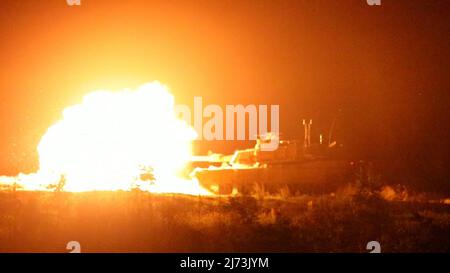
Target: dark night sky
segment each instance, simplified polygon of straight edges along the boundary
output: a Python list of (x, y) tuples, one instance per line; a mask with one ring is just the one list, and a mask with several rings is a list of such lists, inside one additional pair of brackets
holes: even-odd
[[(9, 174), (33, 171), (37, 165), (36, 145), (47, 128), (59, 118), (63, 108), (81, 100), (82, 95), (93, 89), (132, 87), (156, 79), (170, 86), (178, 102), (191, 104), (194, 96), (203, 96), (205, 103), (222, 104), (281, 104), (281, 130), (287, 137), (297, 137), (301, 132), (299, 122), (302, 117), (313, 117), (316, 134), (327, 130), (334, 116), (340, 109), (338, 133), (341, 140), (360, 156), (385, 159), (418, 169), (424, 174), (440, 180), (448, 178), (449, 115), (450, 19), (450, 1), (383, 0), (380, 7), (369, 7), (364, 0), (334, 1), (129, 1), (83, 0), (81, 7), (68, 7), (64, 1), (28, 1), (6, 0), (0, 2), (0, 132), (2, 139), (0, 143), (0, 173)], [(220, 150), (233, 150), (236, 143), (227, 143), (226, 147), (214, 144)]]

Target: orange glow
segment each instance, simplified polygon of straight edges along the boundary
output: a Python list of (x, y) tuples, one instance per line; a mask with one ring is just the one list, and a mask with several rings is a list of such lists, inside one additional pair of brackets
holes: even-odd
[[(38, 146), (40, 169), (35, 175), (21, 175), (20, 182), (27, 189), (41, 189), (52, 183), (57, 184), (63, 176), (65, 181), (64, 190), (71, 191), (112, 190), (128, 190), (135, 186), (153, 192), (173, 192), (191, 194), (204, 194), (208, 192), (201, 188), (196, 181), (184, 179), (179, 175), (191, 157), (191, 142), (196, 138), (196, 132), (191, 126), (176, 117), (174, 110), (174, 99), (166, 87), (157, 81), (140, 86), (137, 90), (124, 90), (119, 92), (103, 91), (95, 91), (85, 96), (81, 104), (68, 107), (64, 110), (62, 119), (48, 129), (42, 138)], [(152, 168), (152, 181), (141, 181), (142, 168)]]

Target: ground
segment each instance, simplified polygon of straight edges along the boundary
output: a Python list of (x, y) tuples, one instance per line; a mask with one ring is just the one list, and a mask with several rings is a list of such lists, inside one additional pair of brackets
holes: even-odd
[(398, 187), (385, 187), (377, 190), (351, 185), (330, 194), (312, 195), (293, 194), (283, 191), (276, 195), (266, 195), (262, 191), (250, 196), (201, 197), (182, 195), (160, 195), (137, 191), (69, 193), (63, 192), (0, 192), (0, 252), (68, 252), (65, 247), (69, 241), (79, 241), (82, 252), (368, 252), (365, 247), (369, 241), (380, 241), (382, 252), (450, 252), (450, 206), (447, 200), (424, 194), (413, 195)]

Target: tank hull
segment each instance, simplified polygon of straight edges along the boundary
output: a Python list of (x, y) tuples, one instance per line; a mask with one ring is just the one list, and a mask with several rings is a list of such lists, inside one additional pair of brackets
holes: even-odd
[(321, 159), (316, 160), (285, 162), (277, 164), (272, 164), (262, 167), (202, 169), (196, 171), (195, 176), (203, 187), (217, 194), (231, 194), (235, 188), (239, 193), (246, 194), (251, 193), (256, 187), (270, 193), (276, 193), (283, 189), (288, 189), (292, 192), (302, 192), (306, 193), (321, 192), (329, 192), (333, 191), (343, 183), (350, 181), (352, 173), (352, 168), (350, 162), (343, 160), (331, 160)]

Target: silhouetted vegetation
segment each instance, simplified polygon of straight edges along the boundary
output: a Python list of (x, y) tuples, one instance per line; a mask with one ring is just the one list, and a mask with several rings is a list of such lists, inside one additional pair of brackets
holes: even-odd
[(79, 241), (84, 252), (265, 252), (269, 251), (284, 252), (367, 252), (366, 243), (375, 240), (381, 242), (382, 252), (426, 252), (431, 251), (450, 252), (450, 206), (447, 201), (438, 197), (411, 193), (401, 186), (375, 188), (352, 185), (331, 194), (315, 195), (292, 194), (286, 189), (280, 190), (280, 194), (268, 196), (261, 191), (252, 196), (220, 197), (198, 197), (178, 195), (156, 195), (136, 190), (129, 192), (88, 192), (84, 193), (48, 192), (0, 192), (0, 252), (66, 252), (66, 244), (70, 241)]

